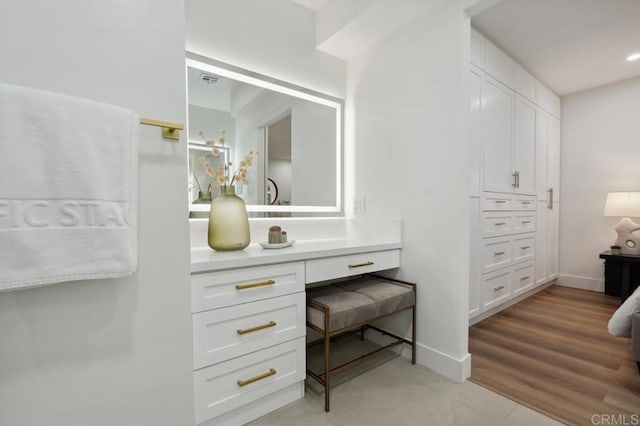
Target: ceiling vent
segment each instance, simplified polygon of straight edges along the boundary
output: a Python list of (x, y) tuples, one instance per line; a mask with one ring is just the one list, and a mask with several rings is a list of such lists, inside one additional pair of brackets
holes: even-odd
[(208, 84), (217, 84), (221, 78), (221, 77), (212, 74), (202, 73), (200, 75), (200, 80), (205, 83)]

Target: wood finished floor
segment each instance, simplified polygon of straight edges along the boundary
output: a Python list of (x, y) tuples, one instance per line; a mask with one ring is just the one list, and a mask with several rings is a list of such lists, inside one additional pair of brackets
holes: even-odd
[(472, 381), (567, 424), (591, 425), (593, 414), (624, 414), (628, 422), (640, 414), (640, 379), (630, 353), (630, 339), (611, 336), (607, 330), (607, 322), (619, 305), (619, 299), (599, 293), (563, 287), (554, 285), (503, 311), (475, 325), (470, 328), (469, 346), (472, 357)]

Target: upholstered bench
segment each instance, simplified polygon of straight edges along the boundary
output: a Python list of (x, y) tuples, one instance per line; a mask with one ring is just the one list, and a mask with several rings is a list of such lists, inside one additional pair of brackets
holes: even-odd
[[(324, 344), (324, 372), (319, 375), (307, 368), (307, 374), (323, 385), (325, 392), (325, 412), (330, 410), (330, 379), (331, 375), (394, 346), (405, 343), (412, 346), (412, 363), (415, 364), (415, 356), (416, 284), (375, 276), (365, 276), (356, 279), (307, 290), (307, 326), (323, 335), (322, 339), (311, 342), (307, 346)], [(368, 327), (391, 337), (394, 341), (371, 352), (334, 368), (330, 368), (330, 339), (349, 332), (359, 332), (363, 334)], [(379, 328), (371, 323), (377, 320), (410, 309), (412, 310), (412, 339), (410, 340)]]

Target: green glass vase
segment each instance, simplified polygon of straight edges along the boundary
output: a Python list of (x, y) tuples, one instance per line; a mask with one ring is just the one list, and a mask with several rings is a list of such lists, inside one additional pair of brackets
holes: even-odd
[(198, 192), (198, 198), (191, 204), (210, 204), (212, 200), (212, 196), (211, 192), (201, 191)]
[(241, 250), (247, 247), (250, 242), (250, 233), (248, 217), (245, 204), (243, 199), (236, 195), (234, 186), (220, 186), (220, 196), (213, 199), (210, 211), (208, 229), (208, 243), (211, 248), (217, 251), (228, 251)]

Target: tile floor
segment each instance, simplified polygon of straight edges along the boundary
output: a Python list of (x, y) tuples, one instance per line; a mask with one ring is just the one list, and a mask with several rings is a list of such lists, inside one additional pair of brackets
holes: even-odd
[(361, 366), (348, 370), (335, 378), (331, 393), (331, 412), (324, 413), (324, 398), (321, 386), (311, 379), (307, 380), (306, 397), (254, 421), (251, 425), (305, 426), (326, 425), (391, 425), (395, 426), (408, 425), (514, 425), (521, 426), (560, 425), (556, 421), (471, 382), (457, 383), (443, 377), (424, 367), (410, 364), (408, 360), (389, 352)]

